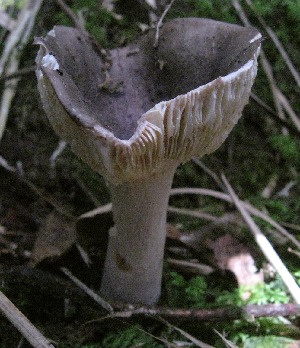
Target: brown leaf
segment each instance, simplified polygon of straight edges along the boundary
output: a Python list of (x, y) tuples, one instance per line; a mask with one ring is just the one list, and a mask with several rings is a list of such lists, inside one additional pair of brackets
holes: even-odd
[(56, 211), (54, 211), (48, 215), (43, 225), (40, 229), (38, 233), (37, 238), (35, 242), (32, 254), (31, 264), (35, 265), (47, 258), (59, 257), (71, 247), (75, 243), (76, 239), (75, 221), (71, 219), (64, 216)]
[(229, 270), (235, 274), (237, 280), (239, 285), (248, 285), (248, 286), (263, 282), (263, 276), (262, 272), (257, 272), (254, 260), (248, 248), (243, 244), (229, 234), (228, 233), (210, 242), (210, 247), (213, 251), (215, 260), (218, 265), (220, 269)]

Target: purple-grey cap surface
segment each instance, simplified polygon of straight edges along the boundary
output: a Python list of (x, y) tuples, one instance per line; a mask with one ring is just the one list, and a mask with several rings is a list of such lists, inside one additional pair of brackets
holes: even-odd
[(95, 170), (111, 182), (115, 184), (141, 178), (164, 171), (169, 164), (185, 162), (193, 156), (201, 157), (214, 151), (222, 144), (240, 117), (243, 109), (247, 103), (257, 70), (257, 59), (260, 47), (261, 35), (256, 29), (199, 18), (174, 19), (162, 25), (157, 49), (153, 47), (155, 31), (151, 30), (136, 42), (127, 46), (110, 50), (105, 58), (93, 40), (77, 29), (60, 26), (54, 27), (45, 38), (40, 38), (35, 41), (41, 46), (37, 58), (37, 72), (38, 84), (43, 104), (51, 123), (58, 134), (69, 142), (74, 152)]

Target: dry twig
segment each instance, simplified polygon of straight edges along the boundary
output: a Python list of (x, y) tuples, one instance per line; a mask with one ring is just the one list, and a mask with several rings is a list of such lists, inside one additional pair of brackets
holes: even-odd
[(158, 47), (159, 37), (160, 32), (160, 28), (162, 25), (162, 23), (166, 15), (172, 6), (175, 0), (171, 0), (169, 4), (166, 7), (164, 11), (158, 21), (156, 27), (155, 40), (153, 46), (154, 48)]
[(0, 290), (0, 310), (3, 314), (18, 330), (31, 344), (34, 348), (54, 348), (54, 347), (47, 338), (44, 337), (41, 333), (24, 315)]
[(198, 347), (203, 348), (214, 348), (214, 347), (203, 342), (193, 336), (187, 332), (171, 324), (165, 320), (161, 318), (159, 319), (164, 323), (170, 328), (175, 330), (190, 341), (195, 345)]
[[(270, 224), (279, 232), (295, 245), (300, 250), (300, 242), (284, 228), (270, 217), (266, 214), (260, 211), (248, 203), (241, 201), (241, 205), (251, 214), (262, 219)], [(234, 203), (230, 195), (220, 192), (208, 189), (196, 188), (176, 188), (171, 190), (171, 195), (184, 194), (197, 194), (204, 195), (212, 197), (226, 201), (230, 203)]]
[(253, 93), (251, 93), (251, 98), (260, 106), (266, 110), (271, 117), (275, 122), (279, 124), (284, 128), (286, 128), (289, 132), (290, 133), (296, 136), (299, 136), (299, 131), (291, 124), (286, 120), (279, 118), (276, 112), (268, 105), (256, 95)]
[(88, 32), (86, 31), (83, 23), (79, 19), (69, 6), (62, 0), (55, 0), (56, 2), (61, 8), (68, 16), (73, 22), (76, 28), (84, 33), (88, 36), (89, 36)]
[[(27, 3), (21, 11), (16, 21), (15, 27), (10, 33), (5, 42), (5, 44), (0, 61), (0, 78), (5, 70), (7, 76), (13, 74), (18, 70), (20, 59), (20, 52), (27, 43), (35, 21), (36, 16), (42, 4), (42, 0), (32, 0), (27, 2)], [(15, 95), (18, 82), (18, 78), (15, 78), (9, 81), (6, 81), (0, 104), (0, 140), (1, 140), (5, 127), (11, 103), (14, 96)]]
[(271, 244), (258, 227), (245, 208), (241, 203), (238, 197), (224, 175), (222, 175), (222, 179), (233, 201), (252, 233), (258, 245), (265, 256), (277, 271), (280, 276), (297, 304), (300, 304), (300, 289), (298, 285), (295, 280), (286, 267), (276, 252)]
[(100, 321), (111, 318), (129, 318), (139, 316), (143, 316), (150, 317), (159, 316), (169, 320), (179, 320), (182, 322), (197, 322), (220, 321), (225, 321), (239, 319), (244, 319), (264, 317), (291, 316), (300, 316), (300, 305), (291, 303), (289, 304), (277, 304), (255, 305), (248, 305), (240, 307), (230, 306), (220, 308), (206, 309), (187, 309), (177, 308), (175, 309), (159, 307), (146, 307), (144, 306), (140, 307), (131, 305), (123, 308), (117, 304), (113, 305), (115, 309), (119, 309), (120, 311), (99, 319), (90, 322)]
[(0, 11), (0, 26), (9, 31), (12, 31), (15, 26), (16, 23), (14, 19), (10, 17), (7, 13), (1, 10)]
[(215, 329), (214, 330), (219, 336), (223, 341), (225, 343), (226, 347), (231, 348), (239, 348), (235, 345), (230, 341), (225, 338), (224, 335), (223, 335), (220, 333)]
[(197, 165), (212, 178), (222, 191), (224, 188), (224, 186), (222, 182), (216, 173), (206, 166), (202, 161), (197, 158), (193, 158), (192, 161)]
[(91, 289), (89, 288), (77, 278), (66, 268), (63, 267), (59, 269), (68, 277), (82, 290), (90, 297), (106, 310), (111, 313), (113, 313), (113, 308), (109, 303), (104, 300), (97, 294)]
[[(284, 95), (280, 90), (276, 84), (271, 65), (264, 54), (263, 50), (261, 50), (261, 59), (264, 70), (269, 81), (271, 90), (273, 94), (274, 103), (275, 105), (280, 119), (285, 119), (283, 108), (290, 117), (298, 131), (300, 131), (300, 119), (293, 110), (290, 104), (287, 99)], [(239, 0), (232, 0), (232, 4), (245, 26), (251, 26), (251, 24), (247, 17), (247, 16), (240, 3)]]
[(181, 215), (189, 216), (198, 218), (210, 221), (216, 221), (217, 217), (214, 216), (210, 214), (203, 212), (199, 210), (194, 210), (183, 208), (178, 208), (170, 206), (168, 206), (167, 211), (170, 213), (175, 213)]
[(289, 56), (276, 34), (266, 23), (262, 17), (255, 9), (251, 0), (246, 0), (246, 2), (249, 6), (262, 26), (268, 34), (273, 42), (280, 53), (285, 62), (288, 67), (298, 86), (300, 87), (300, 76), (297, 70), (291, 60)]
[(35, 69), (35, 66), (31, 66), (31, 67), (20, 69), (13, 73), (6, 75), (4, 75), (0, 76), (0, 81), (5, 81), (13, 79), (29, 74), (34, 73)]
[[(113, 303), (112, 306), (116, 312), (102, 319), (116, 317), (123, 317), (128, 318), (138, 316), (160, 316), (168, 320), (200, 322), (215, 321), (224, 321), (229, 320), (261, 317), (294, 316), (300, 317), (300, 306), (296, 304), (285, 304), (249, 305), (242, 307), (236, 307), (232, 306), (228, 307), (209, 309), (188, 309), (178, 308), (174, 309), (161, 307), (153, 307), (125, 305), (118, 303)], [(83, 303), (94, 308), (98, 308), (98, 303), (91, 301), (89, 296), (83, 290), (72, 283), (41, 270), (24, 267), (14, 267), (4, 272), (0, 272), (0, 279), (5, 281), (9, 286), (35, 288), (49, 296), (60, 299), (64, 299), (67, 292), (72, 300), (76, 303)]]
[(189, 261), (181, 260), (170, 258), (168, 258), (167, 261), (171, 266), (177, 266), (181, 268), (188, 269), (192, 271), (192, 273), (194, 273), (202, 275), (206, 275), (210, 274), (215, 270), (210, 266), (205, 264), (201, 264), (197, 262), (193, 262)]

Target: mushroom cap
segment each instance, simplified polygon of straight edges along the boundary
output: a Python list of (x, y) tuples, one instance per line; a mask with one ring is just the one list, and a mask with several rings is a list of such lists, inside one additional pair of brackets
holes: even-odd
[(155, 31), (151, 30), (136, 42), (125, 47), (113, 49), (105, 53), (99, 49), (93, 40), (77, 29), (57, 25), (45, 37), (35, 40), (41, 46), (37, 58), (37, 70), (38, 86), (44, 107), (51, 123), (58, 135), (69, 142), (73, 151), (96, 171), (115, 184), (130, 180), (137, 179), (163, 171), (168, 167), (184, 162), (195, 156), (201, 157), (214, 151), (222, 144), (241, 115), (243, 109), (249, 98), (251, 88), (257, 72), (257, 59), (260, 47), (261, 35), (256, 29), (200, 18), (174, 19), (164, 24), (160, 30), (159, 43), (157, 48), (153, 48)]

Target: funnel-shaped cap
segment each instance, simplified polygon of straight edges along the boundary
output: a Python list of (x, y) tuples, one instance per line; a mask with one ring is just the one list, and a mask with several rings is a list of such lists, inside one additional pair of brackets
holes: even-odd
[(172, 162), (180, 163), (188, 160), (193, 156), (202, 156), (216, 150), (223, 142), (241, 115), (242, 110), (248, 101), (250, 92), (257, 70), (257, 57), (259, 52), (261, 36), (257, 30), (206, 19), (187, 18), (172, 20), (161, 27), (158, 48), (153, 48), (155, 31), (150, 31), (135, 43), (128, 46), (109, 51), (106, 58), (97, 48), (92, 40), (76, 29), (58, 26), (51, 30), (45, 38), (35, 40), (41, 45), (37, 60), (37, 73), (39, 89), (46, 112), (56, 132), (70, 143), (73, 151), (94, 169), (110, 181), (116, 183), (142, 177), (163, 171)]

